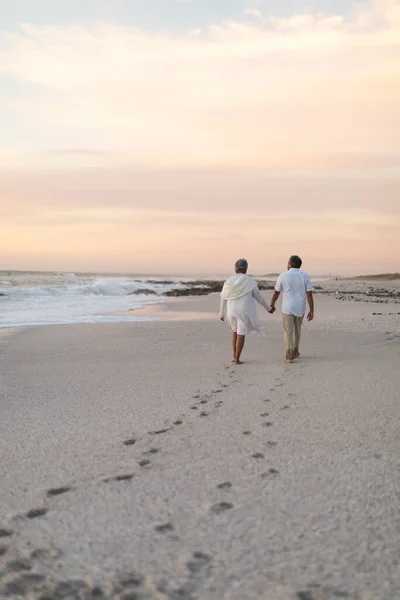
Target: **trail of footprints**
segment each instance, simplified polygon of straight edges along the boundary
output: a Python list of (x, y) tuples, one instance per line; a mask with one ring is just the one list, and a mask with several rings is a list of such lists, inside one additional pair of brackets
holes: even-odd
[[(80, 581), (49, 582), (44, 575), (35, 571), (37, 559), (43, 556), (58, 555), (54, 550), (42, 549), (35, 549), (29, 557), (12, 556), (9, 547), (3, 541), (9, 542), (14, 534), (14, 530), (7, 528), (0, 528), (0, 597), (29, 597), (41, 600), (56, 600), (63, 598), (116, 598), (124, 600), (160, 598), (159, 592), (162, 591), (167, 599), (186, 598), (181, 592), (193, 592), (195, 585), (194, 576), (202, 572), (212, 559), (201, 553), (195, 553), (187, 564), (189, 578), (181, 590), (170, 590), (166, 587), (155, 590), (142, 575), (117, 576), (114, 582), (109, 581), (102, 587), (90, 581)], [(197, 401), (188, 408), (193, 411), (198, 411), (198, 416), (203, 418), (211, 414), (204, 409), (212, 403), (212, 409), (219, 409), (223, 404), (223, 400), (216, 400), (215, 396), (230, 386), (226, 383), (206, 394), (197, 393), (191, 398)], [(142, 453), (145, 458), (141, 458), (137, 464), (142, 470), (152, 466), (150, 457), (157, 455), (161, 450), (156, 447), (151, 447)], [(234, 508), (234, 504), (226, 499), (211, 505), (210, 514), (220, 515)], [(18, 519), (34, 519), (44, 517), (50, 510), (48, 506), (41, 506), (30, 509), (24, 516), (20, 515)], [(74, 490), (72, 486), (66, 485), (46, 490), (46, 497), (50, 500)], [(136, 473), (123, 473), (102, 479), (102, 483), (129, 482), (135, 477)], [(154, 529), (156, 533), (164, 535), (175, 535), (175, 529), (172, 522), (155, 524)], [(184, 417), (178, 417), (171, 426), (147, 432), (151, 436), (163, 436), (174, 426), (184, 425)], [(279, 471), (272, 467), (259, 475), (263, 479), (273, 479), (279, 475)], [(228, 492), (234, 487), (229, 480), (217, 485), (217, 489)], [(133, 446), (140, 440), (132, 436), (121, 443), (128, 447)], [(259, 462), (264, 460), (265, 456), (262, 452), (254, 452), (250, 457)], [(269, 390), (272, 394), (276, 389), (286, 385), (277, 378), (277, 383)], [(226, 367), (229, 372), (230, 384), (235, 383), (233, 367)], [(275, 448), (277, 441), (265, 441), (267, 448)], [(261, 427), (273, 427), (273, 421), (263, 421)], [(298, 592), (298, 598), (305, 599), (310, 592)], [(269, 417), (270, 412), (262, 412), (259, 417), (264, 418)], [(251, 436), (252, 432), (246, 429), (242, 435)], [(262, 401), (269, 404), (272, 399), (268, 398)], [(284, 405), (281, 409), (289, 409), (290, 405)], [(287, 394), (288, 397), (295, 397), (295, 394)], [(179, 539), (176, 535), (174, 539)]]

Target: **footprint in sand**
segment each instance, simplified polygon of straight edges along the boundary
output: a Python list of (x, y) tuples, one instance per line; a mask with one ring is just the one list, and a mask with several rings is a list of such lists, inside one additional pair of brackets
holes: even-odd
[(275, 441), (270, 441), (266, 442), (267, 446), (271, 447), (275, 447), (277, 444), (277, 442)]
[(288, 405), (283, 405), (285, 406), (281, 407), (281, 410), (290, 409), (290, 406)]
[(6, 563), (6, 570), (10, 573), (17, 573), (29, 571), (32, 569), (33, 565), (31, 561), (25, 558), (17, 558)]
[(126, 440), (122, 443), (127, 446), (134, 445), (136, 443), (136, 439), (132, 438), (127, 440)]
[(262, 473), (261, 476), (264, 479), (273, 477), (279, 474), (279, 471), (274, 468), (270, 468), (267, 472)]
[(290, 393), (289, 392), (288, 397), (294, 397), (297, 395), (294, 393)]
[(198, 415), (201, 417), (207, 417), (208, 415), (208, 413), (204, 411), (203, 411)]
[(201, 404), (203, 405), (208, 403), (208, 400), (202, 400), (198, 403)]
[(267, 403), (271, 402), (273, 400), (269, 399), (265, 399), (264, 402)]
[(166, 428), (164, 428), (162, 429), (148, 432), (149, 435), (157, 435), (162, 434), (168, 431), (170, 429)]
[(269, 413), (263, 413), (259, 416), (264, 417), (269, 416)]
[(169, 522), (168, 523), (157, 525), (154, 527), (155, 531), (159, 532), (160, 533), (165, 533), (174, 531), (173, 523)]
[(187, 568), (191, 575), (196, 575), (204, 569), (212, 560), (210, 556), (200, 551), (197, 551), (193, 553), (191, 560), (186, 563)]
[(54, 488), (47, 490), (47, 496), (52, 497), (60, 495), (72, 490), (72, 488), (68, 486), (66, 486), (64, 487)]
[(275, 391), (275, 386), (274, 388), (270, 388), (269, 391), (271, 392)]
[(267, 421), (269, 422), (264, 422), (262, 425), (262, 427), (271, 427), (273, 424), (273, 422)]
[(0, 528), (0, 538), (5, 537), (10, 537), (12, 536), (14, 532), (13, 531), (2, 528)]
[(232, 509), (234, 505), (232, 503), (226, 502), (221, 502), (213, 505), (210, 510), (215, 514), (219, 514), (227, 510), (228, 510)]
[(160, 451), (159, 450), (158, 448), (153, 448), (149, 449), (150, 450), (144, 452), (143, 454), (156, 454)]
[(192, 397), (193, 399), (197, 399), (201, 397), (200, 396), (198, 393), (197, 395), (193, 395)]
[(143, 459), (139, 461), (138, 462), (139, 466), (141, 467), (145, 467), (151, 464), (151, 461), (147, 459)]
[(217, 488), (222, 489), (227, 489), (232, 488), (232, 483), (229, 481), (227, 481), (217, 485)]
[(46, 515), (49, 509), (44, 507), (41, 507), (39, 508), (32, 509), (26, 513), (26, 515), (27, 518), (32, 519), (40, 517)]
[(257, 459), (263, 459), (264, 457), (264, 455), (263, 454), (258, 452), (258, 453), (253, 454), (252, 457), (252, 458)]
[(245, 435), (251, 435), (251, 431), (243, 431), (242, 434)]
[(134, 475), (135, 474), (122, 474), (124, 475), (119, 475), (112, 478), (109, 478), (103, 479), (103, 482), (107, 483), (111, 481), (129, 481), (133, 479)]
[(198, 410), (198, 407), (196, 406), (191, 406), (190, 409), (193, 410)]

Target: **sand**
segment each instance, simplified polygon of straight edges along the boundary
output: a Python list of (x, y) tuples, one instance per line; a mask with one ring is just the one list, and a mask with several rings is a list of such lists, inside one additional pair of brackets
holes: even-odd
[(216, 317), (219, 296), (213, 296), (169, 304), (167, 311), (201, 314), (210, 318), (134, 323), (41, 327), (15, 331), (0, 343), (1, 387), (0, 418), (0, 594), (13, 598), (82, 598), (238, 600), (396, 600), (400, 598), (399, 348), (400, 342), (399, 305), (341, 301), (328, 295), (316, 297), (317, 320), (304, 326), (300, 360), (285, 366), (280, 316), (261, 313), (268, 333), (264, 338), (252, 333), (243, 353), (243, 366), (232, 366), (230, 360), (230, 333)]

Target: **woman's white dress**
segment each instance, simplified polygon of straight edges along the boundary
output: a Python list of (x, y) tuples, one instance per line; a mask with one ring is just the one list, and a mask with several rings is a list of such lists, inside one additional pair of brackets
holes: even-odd
[(226, 317), (232, 330), (240, 335), (246, 335), (252, 331), (260, 331), (260, 322), (257, 314), (256, 301), (268, 311), (270, 307), (261, 295), (256, 281), (248, 275), (240, 273), (230, 277), (225, 283), (221, 295), (221, 300), (220, 317)]

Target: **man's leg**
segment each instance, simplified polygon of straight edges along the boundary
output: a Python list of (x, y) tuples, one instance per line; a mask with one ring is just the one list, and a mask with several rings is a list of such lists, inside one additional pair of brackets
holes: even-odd
[(245, 335), (243, 335), (237, 334), (236, 351), (236, 358), (235, 363), (238, 364), (242, 364), (241, 360), (240, 362), (240, 357), (244, 346), (245, 340)]
[(232, 332), (232, 339), (233, 357), (232, 362), (236, 362), (236, 353), (237, 337), (237, 333), (233, 331)]
[(292, 315), (283, 314), (284, 337), (284, 341), (286, 354), (286, 362), (291, 362), (294, 357), (294, 339), (293, 341), (294, 333), (294, 326), (295, 328), (294, 320), (294, 316)]
[(301, 330), (303, 319), (305, 317), (299, 317), (295, 316), (294, 319), (294, 358), (296, 358), (300, 356), (299, 349), (300, 340), (301, 336)]

